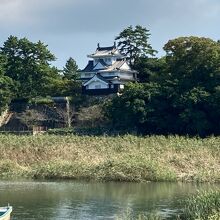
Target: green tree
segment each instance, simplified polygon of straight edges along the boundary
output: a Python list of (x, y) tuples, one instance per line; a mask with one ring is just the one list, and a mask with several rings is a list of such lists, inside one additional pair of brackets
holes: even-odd
[(130, 26), (126, 28), (114, 39), (118, 41), (118, 42), (117, 46), (122, 54), (124, 54), (127, 58), (130, 64), (133, 65), (137, 59), (141, 57), (145, 57), (154, 56), (156, 52), (157, 51), (153, 49), (148, 41), (149, 40), (149, 36), (151, 35), (147, 29), (139, 25), (138, 25), (134, 27)]
[(157, 74), (152, 74), (149, 83), (137, 84), (139, 83), (127, 85), (121, 96), (113, 98), (106, 109), (107, 115), (112, 121), (114, 125), (123, 128), (138, 129), (140, 133), (169, 134), (184, 134), (205, 136), (212, 134), (220, 134), (220, 66), (220, 44), (210, 39), (195, 37), (182, 37), (169, 41), (164, 48), (167, 53), (165, 59), (163, 57), (163, 63), (162, 67)]
[(78, 65), (77, 65), (75, 60), (71, 57), (67, 60), (67, 61), (64, 68), (63, 69), (63, 73), (65, 78), (71, 80), (76, 80), (78, 77)]
[(144, 83), (154, 81), (157, 79), (166, 68), (166, 62), (164, 58), (149, 58), (141, 57), (137, 59), (133, 66), (134, 69), (138, 71), (138, 79), (140, 83)]
[(208, 38), (190, 37), (181, 37), (170, 41), (163, 47), (167, 54), (166, 59), (168, 67), (168, 72), (170, 75), (170, 79), (177, 80), (180, 87), (181, 91), (187, 91), (197, 86), (203, 87), (209, 91), (213, 91), (214, 87), (219, 85), (220, 81), (220, 44), (215, 41)]
[(9, 77), (14, 81), (17, 88), (16, 98), (29, 98), (34, 97), (38, 95), (47, 95), (48, 90), (46, 88), (50, 87), (51, 78), (58, 77), (58, 72), (55, 67), (51, 69), (50, 62), (55, 60), (55, 56), (48, 50), (46, 45), (40, 41), (34, 43), (25, 38), (19, 39), (14, 36), (10, 36), (4, 44), (1, 50), (1, 54), (7, 57), (6, 71), (5, 75)]
[(5, 71), (4, 67), (6, 63), (6, 58), (0, 55), (0, 115), (2, 111), (8, 104), (9, 104), (11, 99), (13, 96), (13, 83), (12, 79), (4, 75)]
[(65, 94), (67, 96), (78, 96), (81, 92), (81, 85), (80, 81), (78, 81), (79, 76), (78, 71), (79, 70), (75, 60), (71, 57), (67, 60), (67, 61), (64, 68), (63, 69), (63, 75), (64, 75), (62, 83), (63, 85), (63, 94)]
[(177, 121), (177, 117), (178, 117), (175, 113), (175, 109), (172, 105), (172, 101), (174, 100), (175, 96), (175, 90), (171, 87), (164, 87), (157, 83), (151, 83), (132, 83), (127, 85), (121, 96), (116, 97), (109, 103), (107, 105), (105, 109), (106, 115), (112, 122), (114, 127), (124, 129), (135, 130), (143, 134), (163, 134), (174, 133), (178, 131), (178, 125), (171, 120)]

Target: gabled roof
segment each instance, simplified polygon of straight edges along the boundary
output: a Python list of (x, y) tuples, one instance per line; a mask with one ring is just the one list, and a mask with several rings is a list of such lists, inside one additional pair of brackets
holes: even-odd
[(124, 57), (119, 51), (116, 47), (116, 44), (112, 45), (114, 46), (106, 47), (100, 47), (98, 43), (98, 46), (95, 52), (96, 53), (94, 53), (90, 55), (88, 55), (88, 57), (93, 58), (109, 57)]
[(81, 71), (79, 72), (101, 72), (99, 73), (106, 72), (120, 71), (123, 72), (138, 72), (136, 71), (131, 69), (129, 65), (126, 61), (127, 60), (118, 60), (116, 61), (111, 65), (106, 64), (103, 60), (104, 59), (99, 59), (98, 63), (94, 66), (93, 63), (93, 61), (89, 61), (89, 62), (85, 68)]
[[(100, 70), (100, 74), (102, 72), (110, 72), (115, 71), (130, 72), (138, 72), (136, 71), (131, 69), (127, 62), (125, 61), (127, 60), (119, 60), (114, 63), (113, 64), (113, 65), (108, 66), (106, 69)], [(126, 66), (127, 68), (124, 67)]]
[(116, 61), (113, 65), (109, 66), (108, 70), (107, 68), (106, 71), (119, 70), (123, 65), (124, 64), (127, 62), (124, 60), (118, 60), (120, 61)]
[(84, 87), (85, 86), (91, 83), (92, 81), (97, 80), (103, 83), (108, 84), (109, 84), (109, 82), (103, 78), (103, 77), (98, 74), (94, 75), (91, 79), (84, 83)]
[(87, 65), (83, 70), (79, 71), (80, 72), (95, 72), (95, 71), (104, 69), (108, 68), (109, 65), (104, 62), (103, 59), (99, 59), (97, 64), (94, 66), (94, 64), (93, 60), (90, 60)]
[(94, 61), (90, 60), (85, 68), (79, 72), (91, 72), (93, 70), (94, 66), (93, 67), (93, 62)]
[(102, 60), (104, 59), (99, 59), (98, 63), (94, 66), (93, 70), (99, 70), (108, 68), (108, 65)]
[(100, 47), (98, 43), (97, 51), (113, 51), (111, 50), (116, 49), (116, 45), (114, 44), (113, 46), (107, 47)]

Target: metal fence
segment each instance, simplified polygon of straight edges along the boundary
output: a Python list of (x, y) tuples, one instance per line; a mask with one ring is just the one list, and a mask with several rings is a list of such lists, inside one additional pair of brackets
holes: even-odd
[(47, 127), (41, 126), (35, 126), (31, 129), (23, 128), (16, 129), (16, 130), (9, 128), (0, 128), (0, 134), (9, 134), (24, 135), (34, 135), (42, 133), (45, 133), (48, 129)]

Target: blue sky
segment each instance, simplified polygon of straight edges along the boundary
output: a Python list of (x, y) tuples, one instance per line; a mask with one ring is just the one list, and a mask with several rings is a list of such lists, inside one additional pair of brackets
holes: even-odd
[(87, 59), (86, 55), (92, 53), (96, 48), (98, 41), (102, 47), (113, 45), (114, 39), (124, 28), (130, 25), (141, 25), (149, 29), (151, 34), (150, 41), (154, 49), (159, 50), (158, 57), (164, 54), (162, 48), (165, 43), (169, 40), (181, 36), (191, 36), (191, 35), (208, 37), (216, 40), (220, 39), (220, 0), (0, 0), (0, 25), (1, 29), (0, 40), (0, 46), (7, 39), (9, 35), (14, 35), (18, 37), (25, 37), (34, 42), (40, 40), (47, 44), (50, 51), (56, 55), (57, 59), (53, 64), (59, 68), (63, 67), (69, 57), (73, 57), (81, 69), (87, 64)]

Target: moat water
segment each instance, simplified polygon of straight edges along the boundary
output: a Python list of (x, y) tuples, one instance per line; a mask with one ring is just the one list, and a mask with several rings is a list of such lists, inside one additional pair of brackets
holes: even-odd
[(134, 216), (138, 216), (140, 213), (147, 214), (152, 212), (157, 213), (165, 219), (172, 218), (176, 213), (180, 212), (179, 201), (184, 199), (195, 193), (199, 190), (204, 190), (219, 187), (219, 185), (200, 184), (200, 185), (193, 184), (173, 183), (115, 183), (111, 182), (107, 183), (64, 181), (61, 182), (57, 181), (0, 181), (0, 206), (4, 206), (10, 203), (13, 207), (12, 220), (62, 220), (81, 219), (79, 220), (116, 219), (129, 212)]

